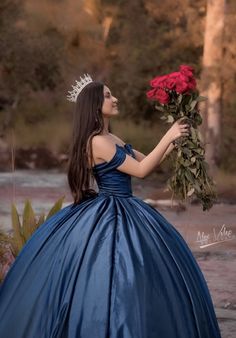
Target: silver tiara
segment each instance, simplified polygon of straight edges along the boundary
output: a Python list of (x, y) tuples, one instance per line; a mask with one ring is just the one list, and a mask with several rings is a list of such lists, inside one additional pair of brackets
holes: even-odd
[(79, 94), (85, 86), (93, 81), (90, 75), (88, 74), (84, 74), (84, 78), (82, 78), (80, 77), (81, 80), (79, 81), (76, 80), (76, 86), (72, 85), (73, 89), (72, 91), (68, 91), (69, 95), (67, 95), (67, 99), (72, 102), (76, 102), (77, 98)]

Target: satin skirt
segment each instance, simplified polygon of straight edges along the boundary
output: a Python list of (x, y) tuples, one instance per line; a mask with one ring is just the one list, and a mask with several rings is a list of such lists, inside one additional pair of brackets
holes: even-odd
[(60, 210), (38, 228), (22, 249), (7, 274), (0, 288), (0, 338), (220, 338), (221, 336), (208, 287), (203, 275), (194, 257), (184, 239), (171, 223), (158, 211), (134, 195), (130, 197), (106, 196), (102, 194), (95, 197), (89, 198), (78, 205), (69, 205)]

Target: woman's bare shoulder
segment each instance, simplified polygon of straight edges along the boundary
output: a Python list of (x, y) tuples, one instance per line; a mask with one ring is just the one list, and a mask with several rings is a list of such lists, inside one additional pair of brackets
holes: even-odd
[(116, 149), (114, 140), (109, 137), (108, 135), (104, 135), (100, 134), (92, 137), (91, 142), (93, 156), (95, 163), (100, 162), (101, 159), (107, 161), (114, 156), (114, 153)]
[(105, 145), (110, 142), (111, 142), (107, 136), (108, 135), (98, 134), (96, 135), (94, 135), (91, 140), (91, 144), (93, 149), (100, 148), (100, 147)]
[(103, 134), (94, 135), (92, 138), (92, 147), (100, 147), (107, 144), (114, 144), (118, 142), (120, 145), (124, 145), (125, 144), (120, 138), (113, 134), (110, 133), (105, 135)]

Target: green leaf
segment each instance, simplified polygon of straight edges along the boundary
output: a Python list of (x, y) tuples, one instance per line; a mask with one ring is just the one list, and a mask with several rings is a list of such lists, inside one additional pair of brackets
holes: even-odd
[(182, 94), (179, 94), (177, 98), (177, 103), (180, 104), (182, 100), (183, 96)]
[(190, 105), (191, 109), (191, 111), (194, 109), (197, 103), (197, 100), (193, 100), (195, 101), (192, 101)]
[(12, 203), (11, 210), (11, 215), (13, 231), (14, 243), (14, 253), (16, 256), (23, 246), (25, 242), (21, 229), (21, 225), (18, 212), (14, 203)]
[(194, 181), (194, 177), (190, 171), (186, 170), (185, 169), (185, 173), (184, 173), (186, 178), (192, 183), (194, 184), (195, 180)]
[(192, 188), (187, 192), (187, 196), (190, 196), (194, 193), (195, 189), (193, 188)]
[(174, 119), (172, 115), (168, 115), (167, 120), (167, 122), (172, 123), (174, 122)]
[(62, 197), (58, 199), (50, 210), (46, 218), (46, 220), (50, 218), (50, 217), (61, 209), (63, 201), (65, 197), (66, 196), (62, 196)]
[(190, 127), (191, 132), (191, 136), (193, 140), (194, 143), (197, 143), (198, 139), (198, 137), (196, 129), (192, 127)]
[(195, 191), (196, 189), (198, 193), (201, 193), (201, 189), (198, 183), (197, 184), (197, 180), (194, 184)]
[[(36, 221), (34, 212), (30, 201), (26, 200), (23, 212), (23, 220), (21, 225), (20, 218), (18, 212), (14, 203), (12, 203), (11, 208), (11, 216), (12, 220), (13, 236), (9, 236), (9, 240), (8, 240), (10, 251), (11, 249), (12, 254), (16, 257), (22, 249), (26, 242), (32, 234), (37, 228), (40, 225), (45, 221), (45, 217), (42, 213), (37, 221)], [(61, 207), (65, 196), (59, 198), (49, 212), (48, 218), (53, 214), (58, 211)], [(0, 238), (1, 241), (1, 235)]]
[(200, 155), (203, 155), (204, 154), (204, 150), (203, 149), (199, 147), (199, 148), (193, 150)]
[(161, 106), (156, 105), (155, 108), (160, 111), (163, 112), (165, 112), (165, 108)]
[(197, 170), (196, 178), (198, 178), (201, 172), (200, 170)]
[(176, 105), (170, 104), (167, 106), (171, 109), (175, 109), (176, 111)]
[(205, 101), (209, 98), (202, 96), (198, 96), (196, 99), (196, 101), (201, 102), (201, 101)]
[(26, 200), (23, 213), (23, 218), (22, 227), (25, 240), (26, 241), (32, 234), (34, 229), (35, 221), (35, 215), (33, 209), (29, 200)]
[(196, 113), (195, 120), (197, 124), (197, 125), (201, 125), (202, 123), (202, 118), (200, 114), (198, 113), (197, 115)]
[(191, 149), (196, 147), (196, 146), (193, 142), (188, 139), (187, 142), (188, 149), (189, 147)]
[(190, 157), (191, 157), (192, 153), (191, 150), (185, 147), (183, 149), (182, 147), (182, 152)]
[(186, 104), (185, 107), (185, 111), (188, 112), (191, 110), (191, 106), (188, 104)]
[(197, 168), (189, 168), (189, 169), (196, 177), (197, 172)]
[(182, 152), (180, 148), (179, 148), (177, 152), (177, 156), (179, 159), (182, 155)]
[(187, 167), (191, 165), (191, 161), (186, 159), (185, 162), (185, 166), (187, 166)]
[(41, 214), (38, 219), (37, 226), (37, 227), (41, 225), (45, 220), (45, 216), (44, 213), (41, 213)]

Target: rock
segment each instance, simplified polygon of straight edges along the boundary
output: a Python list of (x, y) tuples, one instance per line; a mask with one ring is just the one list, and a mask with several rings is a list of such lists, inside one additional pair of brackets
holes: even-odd
[(217, 318), (220, 320), (224, 319), (225, 320), (229, 319), (231, 320), (235, 320), (236, 316), (235, 318), (236, 314), (234, 310), (223, 309), (221, 308), (216, 308), (215, 310)]
[(170, 207), (175, 209), (179, 211), (181, 210), (185, 210), (186, 208), (186, 206), (180, 202), (176, 200), (171, 201), (171, 199), (167, 199), (163, 200), (159, 199), (156, 200), (148, 198), (143, 201), (155, 207), (170, 208)]

